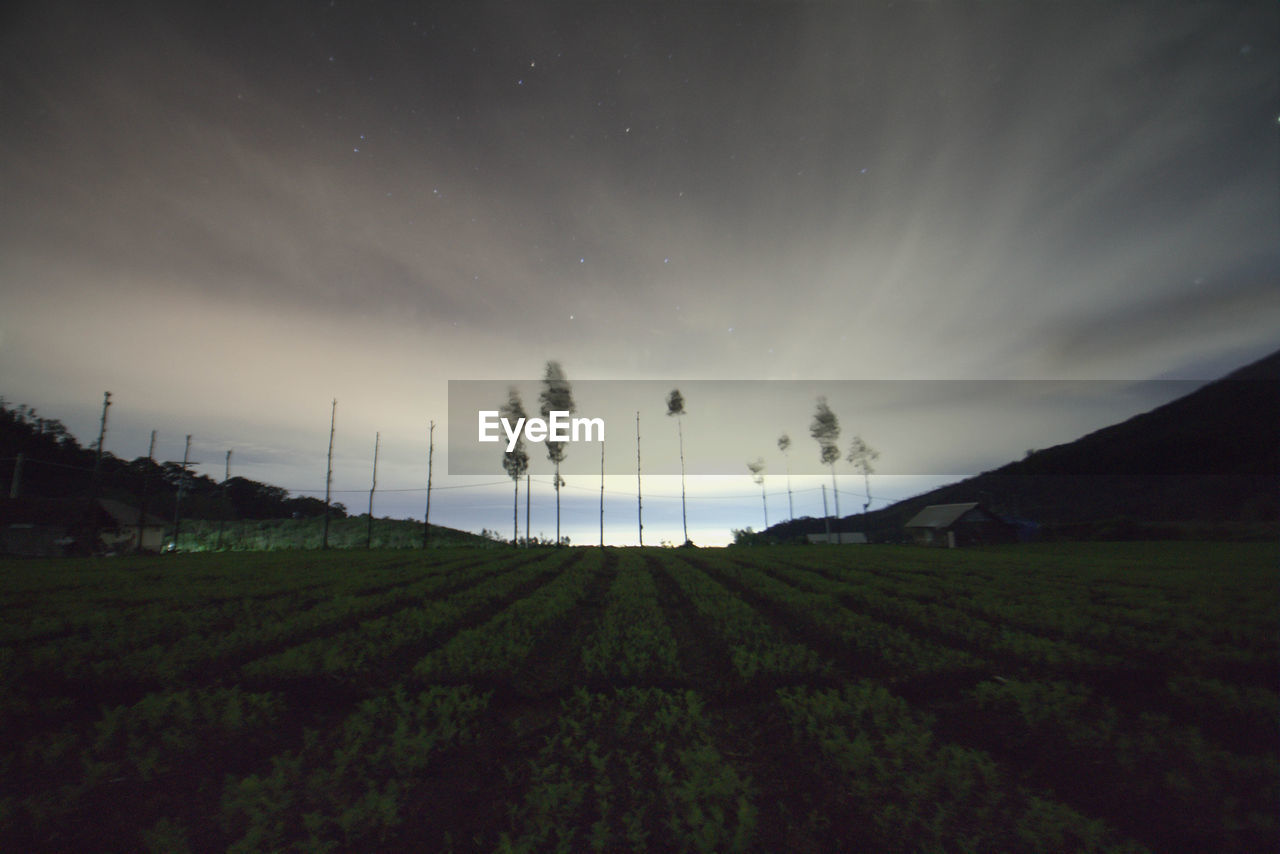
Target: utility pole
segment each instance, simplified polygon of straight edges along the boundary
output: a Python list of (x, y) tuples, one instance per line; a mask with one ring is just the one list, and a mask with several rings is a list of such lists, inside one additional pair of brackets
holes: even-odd
[(149, 507), (149, 490), (151, 475), (151, 470), (154, 464), (154, 453), (157, 431), (152, 429), (147, 459), (147, 466), (144, 472), (141, 507), (139, 511), (138, 526), (138, 551), (142, 551), (143, 543), (145, 520)]
[(98, 529), (96, 521), (98, 512), (97, 502), (100, 489), (100, 472), (107, 421), (108, 409), (110, 405), (111, 394), (108, 390), (104, 395), (99, 434), (96, 448), (96, 452), (86, 518), (85, 542), (92, 552), (97, 552), (99, 545)]
[(430, 504), (432, 485), (432, 475), (434, 444), (434, 421), (430, 421), (429, 442), (429, 449), (426, 504), (424, 516), (423, 551), (428, 549), (430, 529), (429, 520)]
[(531, 515), (530, 511), (531, 503), (531, 475), (526, 472), (526, 533), (525, 544), (527, 548), (530, 544), (530, 519)]
[(336, 418), (336, 398), (332, 401), (331, 416), (331, 428), (328, 448), (325, 499), (325, 508), (322, 533), (322, 549), (328, 549), (328, 542), (332, 473), (332, 457)]
[(100, 424), (100, 431), (96, 447), (96, 453), (93, 476), (94, 482), (95, 498), (98, 483), (106, 428), (108, 415), (108, 409), (111, 404), (111, 394), (108, 390), (104, 395), (103, 405)]
[(642, 497), (641, 480), (641, 459), (640, 436), (640, 412), (636, 410), (637, 483), (638, 536), (639, 546), (643, 547)]
[(182, 472), (175, 499), (173, 547), (177, 551), (180, 529), (180, 508), (184, 490), (187, 480), (188, 467), (192, 464), (189, 459), (189, 455), (192, 437), (189, 433), (186, 437), (184, 456), (182, 463)]
[[(221, 491), (224, 504), (223, 512), (220, 516), (225, 517), (227, 506), (227, 488), (230, 477), (230, 461), (232, 454), (232, 450), (227, 450), (225, 460), (225, 473)], [(225, 524), (225, 518), (220, 518), (218, 534), (216, 544), (216, 549), (221, 551), (223, 535)]]
[(380, 433), (375, 432), (375, 449), (373, 461), (373, 471), (371, 488), (369, 498), (368, 521), (367, 544), (368, 549), (372, 549), (373, 517), (373, 507), (374, 493), (376, 489), (377, 464), (380, 439)]

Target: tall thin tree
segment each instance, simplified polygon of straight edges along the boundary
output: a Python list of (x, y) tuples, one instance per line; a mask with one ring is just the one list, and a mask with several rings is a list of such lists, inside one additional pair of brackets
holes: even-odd
[[(523, 433), (519, 433), (514, 448), (510, 451), (504, 451), (503, 460), (503, 468), (514, 483), (513, 506), (513, 546), (519, 546), (518, 509), (518, 495), (520, 478), (528, 472), (529, 458), (524, 446)], [(527, 418), (518, 390), (514, 385), (508, 388), (508, 399), (501, 411), (501, 416), (513, 424), (518, 423), (518, 419)]]
[(870, 474), (874, 473), (873, 462), (879, 458), (879, 452), (867, 444), (859, 435), (855, 435), (848, 455), (846, 459), (852, 464), (855, 471), (864, 477), (863, 532), (868, 535), (866, 518), (871, 500), (869, 481)]
[(685, 460), (683, 452), (682, 417), (685, 412), (683, 397), (678, 389), (672, 389), (667, 398), (667, 416), (676, 416), (678, 428), (680, 462), (681, 466), (682, 508), (682, 520), (685, 545), (691, 545), (687, 527), (686, 493), (685, 482)]
[[(543, 389), (540, 395), (540, 412), (544, 419), (550, 418), (552, 412), (575, 413), (576, 409), (572, 396), (571, 385), (558, 361), (549, 360), (546, 365), (543, 381)], [(552, 440), (550, 433), (545, 441), (548, 459), (554, 464), (554, 470), (556, 498), (556, 545), (561, 545), (560, 502), (560, 491), (565, 482), (560, 475), (560, 465), (565, 457), (565, 442)]]
[(764, 472), (766, 464), (764, 459), (759, 457), (754, 460), (747, 463), (747, 467), (751, 471), (753, 482), (760, 486), (762, 491), (762, 502), (764, 509), (764, 531), (769, 528), (767, 509), (767, 494), (765, 488), (765, 477)]
[(838, 541), (842, 540), (838, 494), (834, 465), (841, 457), (838, 445), (840, 430), (838, 419), (829, 407), (825, 396), (818, 398), (816, 410), (810, 426), (811, 436), (819, 443), (821, 463), (830, 466), (831, 471), (835, 512), (836, 533)]
[(789, 515), (789, 520), (794, 520), (794, 510), (792, 489), (789, 466), (789, 448), (791, 444), (791, 440), (788, 434), (784, 433), (777, 439), (777, 446), (784, 456), (784, 461), (786, 468), (788, 501)]

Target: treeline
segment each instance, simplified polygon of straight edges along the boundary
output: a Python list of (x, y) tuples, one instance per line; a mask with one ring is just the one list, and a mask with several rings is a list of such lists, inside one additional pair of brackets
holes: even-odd
[[(207, 476), (185, 471), (179, 462), (158, 463), (143, 456), (129, 462), (106, 451), (98, 461), (96, 449), (83, 447), (60, 420), (41, 417), (35, 408), (24, 405), (12, 406), (0, 398), (0, 488), (6, 496), (15, 487), (19, 499), (65, 499), (85, 497), (95, 490), (95, 464), (98, 469), (97, 496), (104, 498), (114, 498), (135, 506), (146, 505), (150, 512), (162, 515), (172, 511), (178, 490), (182, 489), (182, 517), (194, 519), (246, 519), (315, 518), (325, 515), (325, 501), (312, 497), (291, 496), (286, 489), (235, 476), (223, 484)], [(347, 514), (341, 503), (330, 504), (330, 516), (343, 519)]]

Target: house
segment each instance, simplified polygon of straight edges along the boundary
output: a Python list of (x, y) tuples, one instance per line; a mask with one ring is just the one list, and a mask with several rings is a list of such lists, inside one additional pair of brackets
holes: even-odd
[(868, 540), (866, 534), (861, 532), (851, 532), (841, 533), (837, 532), (832, 534), (816, 533), (805, 534), (809, 544), (866, 544)]
[(906, 523), (905, 528), (916, 544), (937, 547), (954, 547), (1017, 542), (1017, 529), (976, 502), (932, 505), (927, 506)]
[(144, 516), (140, 527), (138, 518), (143, 515), (140, 509), (120, 501), (109, 499), (99, 499), (97, 503), (106, 519), (99, 517), (99, 540), (107, 551), (134, 551), (139, 549), (139, 535), (141, 531), (141, 551), (160, 552), (163, 546), (166, 523), (162, 518), (149, 513)]
[[(84, 551), (83, 541), (87, 530), (97, 534), (94, 550), (101, 552), (136, 551), (139, 539), (139, 509), (114, 499), (99, 499), (94, 502), (92, 512), (85, 499), (53, 500), (0, 500), (0, 554), (37, 557), (58, 557)], [(144, 551), (161, 551), (166, 522), (153, 514), (145, 514), (141, 528), (141, 543)]]

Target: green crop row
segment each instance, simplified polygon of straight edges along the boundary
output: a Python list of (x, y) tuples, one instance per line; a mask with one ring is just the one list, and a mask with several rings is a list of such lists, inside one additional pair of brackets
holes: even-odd
[[(26, 741), (6, 775), (23, 794), (12, 803), (11, 821), (3, 823), (18, 838), (40, 839), (52, 850), (91, 850), (108, 838), (125, 848), (141, 845), (137, 835), (141, 823), (153, 821), (156, 815), (181, 813), (200, 792), (217, 783), (217, 774), (207, 774), (205, 769), (248, 759), (268, 741), (285, 712), (283, 699), (277, 694), (248, 693), (236, 688), (217, 687), (152, 693), (132, 705), (106, 708), (89, 733), (71, 729), (40, 733)], [(88, 813), (102, 817), (106, 823), (87, 827), (80, 817)]]
[(801, 590), (779, 581), (763, 571), (745, 566), (721, 567), (718, 571), (723, 577), (732, 579), (754, 594), (768, 601), (798, 625), (819, 636), (826, 642), (842, 649), (852, 658), (853, 669), (871, 673), (911, 676), (972, 670), (983, 666), (983, 662), (969, 653), (941, 646), (914, 636), (903, 629), (846, 608), (833, 596)]
[(316, 731), (308, 731), (303, 748), (272, 757), (269, 770), (227, 782), (222, 797), (223, 826), (233, 841), (226, 850), (238, 854), (265, 851), (324, 852), (338, 850), (375, 850), (386, 845), (404, 822), (415, 782), (422, 777), (448, 773), (442, 762), (452, 748), (475, 741), (490, 695), (477, 693), (468, 686), (450, 687), (433, 686), (413, 696), (398, 686), (388, 693), (362, 703), (330, 739)]
[[(126, 611), (106, 612), (100, 625), (88, 635), (65, 638), (22, 650), (15, 665), (17, 672), (60, 673), (64, 678), (104, 682), (128, 679), (171, 681), (191, 669), (251, 651), (287, 643), (299, 637), (403, 603), (414, 601), (457, 581), (455, 574), (443, 570), (409, 577), (390, 587), (384, 582), (377, 593), (334, 594), (328, 598), (302, 601), (277, 598), (261, 601), (248, 598), (223, 602), (200, 617), (183, 610), (167, 611), (157, 604), (143, 613)], [(469, 566), (459, 572), (475, 572)]]
[(632, 552), (621, 552), (618, 561), (616, 578), (608, 591), (605, 609), (597, 629), (582, 647), (583, 670), (588, 674), (628, 679), (648, 676), (667, 677), (678, 675), (676, 640), (664, 618), (653, 578)]
[(1177, 725), (1161, 714), (1126, 715), (1082, 684), (1067, 682), (1026, 682), (1007, 680), (980, 683), (970, 694), (984, 733), (1000, 733), (992, 748), (1008, 752), (1060, 787), (1072, 787), (1078, 774), (1089, 774), (1089, 795), (1103, 803), (1123, 804), (1123, 811), (1134, 825), (1152, 829), (1166, 845), (1174, 844), (1195, 850), (1263, 851), (1279, 832), (1274, 806), (1280, 796), (1280, 765), (1275, 756), (1240, 756), (1209, 743), (1194, 729)]
[(1102, 822), (1082, 815), (1060, 802), (1025, 791), (986, 753), (949, 744), (936, 744), (926, 721), (918, 720), (905, 702), (874, 683), (860, 680), (837, 689), (782, 688), (776, 692), (798, 744), (817, 749), (822, 757), (823, 773), (834, 776), (833, 783), (843, 789), (841, 824), (851, 828), (858, 847), (880, 851), (1141, 851), (1138, 844), (1120, 838)]
[[(275, 678), (295, 678), (319, 675), (350, 676), (365, 672), (373, 665), (479, 612), (511, 594), (523, 585), (554, 571), (567, 560), (569, 553), (562, 552), (486, 579), (476, 569), (468, 573), (483, 580), (475, 586), (452, 592), (443, 599), (416, 603), (392, 614), (365, 621), (353, 629), (314, 639), (248, 663), (240, 669), (244, 675), (256, 680)], [(441, 587), (445, 581), (456, 583), (456, 579), (441, 575), (435, 587)], [(419, 595), (431, 595), (427, 589)]]
[(913, 636), (927, 635), (946, 645), (964, 647), (980, 657), (1037, 669), (1090, 668), (1114, 667), (1121, 663), (1121, 659), (1080, 645), (1018, 630), (969, 615), (952, 606), (938, 602), (923, 603), (903, 596), (885, 594), (855, 583), (834, 581), (812, 572), (794, 569), (777, 569), (772, 574), (788, 584), (835, 598), (852, 609), (867, 613), (876, 619), (904, 629)]
[(680, 589), (699, 616), (718, 637), (727, 645), (732, 664), (740, 680), (748, 682), (759, 677), (773, 678), (814, 676), (828, 673), (831, 665), (805, 645), (783, 641), (775, 629), (751, 607), (701, 570), (677, 559), (665, 562), (664, 570)]
[(514, 677), (540, 636), (558, 621), (566, 617), (586, 592), (587, 587), (601, 569), (602, 557), (599, 549), (573, 555), (579, 559), (561, 572), (559, 576), (530, 595), (514, 603), (480, 626), (461, 632), (417, 663), (413, 670), (419, 680), (432, 681), (440, 679), (483, 680)]
[(749, 783), (715, 748), (700, 698), (695, 692), (673, 693), (653, 688), (630, 687), (609, 693), (592, 693), (579, 689), (563, 703), (556, 729), (530, 763), (529, 780), (522, 800), (510, 806), (510, 829), (501, 835), (499, 852), (655, 851), (737, 852), (749, 849), (757, 820)]

